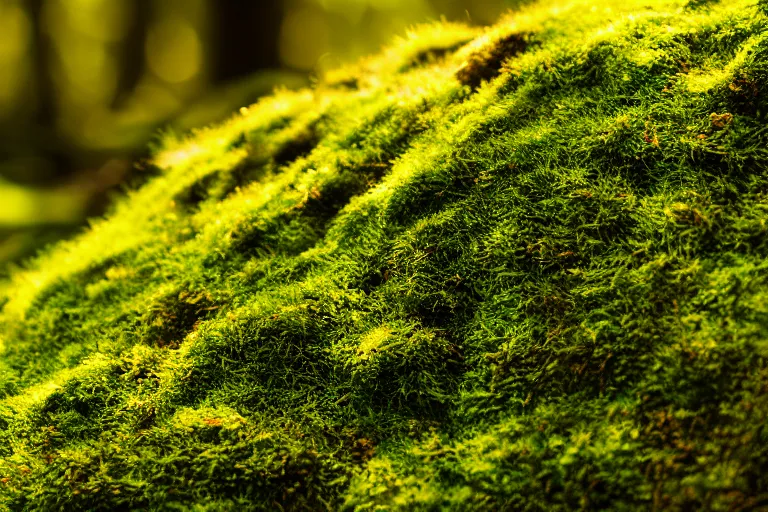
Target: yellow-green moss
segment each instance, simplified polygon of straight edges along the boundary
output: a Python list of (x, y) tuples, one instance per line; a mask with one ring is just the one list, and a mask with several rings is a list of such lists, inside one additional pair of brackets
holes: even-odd
[(125, 198), (80, 236), (52, 247), (0, 285), (0, 505), (10, 510), (255, 510), (268, 509), (453, 510), (678, 509), (744, 510), (768, 507), (768, 135), (768, 20), (763, 0), (551, 0), (530, 5), (484, 30), (447, 23), (420, 27), (370, 59), (330, 74), (310, 90), (277, 92), (222, 124), (159, 143), (152, 162), (157, 175)]

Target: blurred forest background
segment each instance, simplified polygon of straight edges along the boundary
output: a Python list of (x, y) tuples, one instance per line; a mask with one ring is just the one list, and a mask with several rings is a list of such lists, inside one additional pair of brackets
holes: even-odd
[(158, 130), (183, 131), (216, 121), (279, 86), (294, 88), (310, 84), (314, 75), (377, 50), (411, 25), (443, 18), (477, 24), (489, 24), (520, 0), (0, 0), (0, 275), (44, 245), (81, 229), (87, 218), (102, 214), (112, 194), (127, 183), (141, 179), (141, 158)]

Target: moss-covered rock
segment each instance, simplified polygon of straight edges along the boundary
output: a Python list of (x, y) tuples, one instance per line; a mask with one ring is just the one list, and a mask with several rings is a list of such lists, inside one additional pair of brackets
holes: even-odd
[(768, 22), (764, 0), (574, 0), (531, 5), (485, 30), (443, 23), (420, 27), (379, 55), (328, 76), (312, 90), (276, 93), (219, 126), (162, 142), (153, 159), (158, 174), (80, 236), (50, 249), (0, 287), (0, 502), (10, 510), (64, 510), (453, 509), (457, 510), (670, 509), (744, 510), (768, 507)]

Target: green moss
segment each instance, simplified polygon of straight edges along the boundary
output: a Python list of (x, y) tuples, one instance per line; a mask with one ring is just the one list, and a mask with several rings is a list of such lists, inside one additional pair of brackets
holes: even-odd
[(0, 285), (0, 504), (10, 510), (453, 509), (457, 510), (672, 509), (742, 510), (768, 507), (768, 224), (767, 40), (765, 2), (659, 0), (575, 1), (533, 4), (484, 31), (446, 23), (423, 26), (370, 59), (325, 77), (313, 90), (277, 92), (222, 124), (161, 142), (152, 161), (158, 174), (76, 238), (48, 250)]

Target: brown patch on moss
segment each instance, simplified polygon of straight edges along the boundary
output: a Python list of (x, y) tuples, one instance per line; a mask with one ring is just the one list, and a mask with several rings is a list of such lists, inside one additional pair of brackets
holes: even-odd
[(366, 438), (360, 438), (354, 440), (351, 444), (350, 448), (350, 453), (353, 458), (354, 459), (360, 462), (366, 462), (373, 458), (375, 451), (375, 446), (373, 441)]
[(483, 81), (487, 81), (499, 75), (503, 62), (507, 59), (525, 51), (530, 44), (531, 34), (512, 34), (498, 40), (493, 44), (487, 45), (470, 55), (456, 73), (456, 77), (462, 84), (477, 88)]
[(758, 80), (743, 71), (739, 76), (732, 81), (728, 86), (730, 99), (733, 106), (733, 110), (739, 113), (752, 116), (756, 114), (758, 109), (758, 99), (760, 95), (760, 89)]
[(713, 126), (717, 128), (723, 128), (731, 124), (733, 120), (733, 115), (727, 112), (722, 114), (713, 113), (710, 115), (710, 119)]

